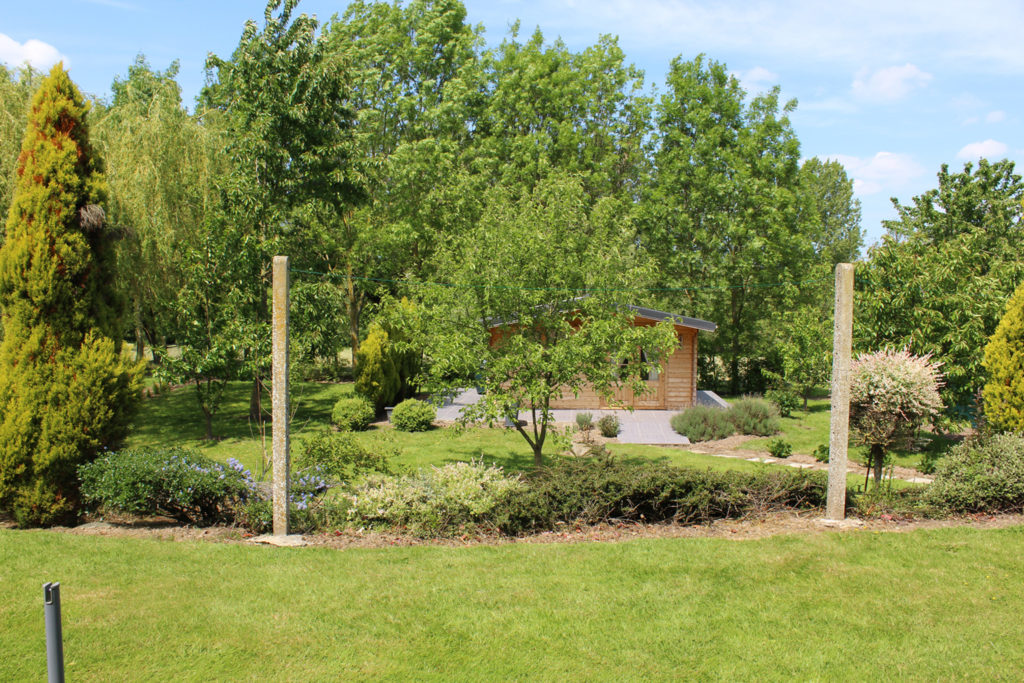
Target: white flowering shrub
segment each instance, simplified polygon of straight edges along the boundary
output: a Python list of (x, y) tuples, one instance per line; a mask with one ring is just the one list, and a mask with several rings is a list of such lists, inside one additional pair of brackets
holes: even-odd
[(850, 419), (855, 438), (868, 447), (877, 483), (881, 478), (882, 466), (886, 452), (897, 446), (909, 446), (917, 429), (924, 423), (938, 415), (943, 406), (938, 390), (943, 384), (938, 364), (931, 361), (930, 355), (916, 356), (905, 350), (898, 351), (887, 349), (859, 356), (851, 365)]
[(482, 463), (463, 463), (459, 462), (420, 471), (412, 475), (370, 477), (350, 495), (351, 506), (348, 513), (352, 522), (385, 526), (405, 526), (435, 533), (455, 530), (461, 527), (486, 523), (489, 515), (507, 497), (526, 490), (519, 477), (505, 474), (500, 467), (486, 466)]

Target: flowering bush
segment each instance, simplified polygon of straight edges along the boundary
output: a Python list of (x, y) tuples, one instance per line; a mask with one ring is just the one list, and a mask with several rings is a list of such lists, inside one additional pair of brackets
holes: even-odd
[(911, 446), (915, 430), (926, 421), (938, 415), (943, 405), (939, 393), (942, 382), (938, 364), (932, 362), (929, 355), (915, 356), (906, 351), (883, 350), (873, 353), (860, 355), (851, 365), (850, 414), (851, 426), (857, 439), (869, 447), (869, 455), (875, 474), (876, 484), (881, 481), (882, 468), (886, 452), (897, 445)]
[(506, 498), (524, 490), (524, 485), (518, 477), (506, 475), (500, 467), (486, 466), (482, 463), (453, 463), (400, 477), (374, 476), (356, 489), (350, 497), (349, 515), (352, 521), (373, 525), (404, 526), (435, 533), (451, 532), (461, 526), (471, 526), (486, 522), (490, 513)]
[(236, 460), (229, 460), (227, 465), (213, 461), (193, 450), (182, 448), (160, 449), (142, 448), (111, 453), (78, 468), (84, 502), (101, 505), (105, 509), (132, 514), (165, 515), (186, 523), (205, 525), (230, 520), (236, 506), (254, 495), (255, 489), (250, 472)]

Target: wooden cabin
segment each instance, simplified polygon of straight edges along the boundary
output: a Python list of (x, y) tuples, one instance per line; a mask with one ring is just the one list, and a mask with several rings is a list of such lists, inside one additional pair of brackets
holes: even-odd
[(641, 395), (635, 395), (627, 388), (616, 389), (610, 398), (601, 397), (592, 387), (586, 387), (575, 397), (569, 390), (559, 399), (552, 402), (551, 409), (593, 410), (621, 408), (678, 410), (694, 406), (697, 400), (697, 351), (699, 331), (715, 331), (717, 327), (715, 323), (629, 304), (628, 308), (634, 315), (633, 325), (654, 325), (666, 320), (674, 322), (678, 343), (674, 352), (661, 362), (661, 370), (650, 375), (646, 381), (649, 390)]

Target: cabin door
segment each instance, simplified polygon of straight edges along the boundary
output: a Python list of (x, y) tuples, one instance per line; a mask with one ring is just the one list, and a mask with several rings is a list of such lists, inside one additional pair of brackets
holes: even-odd
[(632, 407), (636, 409), (665, 409), (665, 387), (666, 383), (665, 374), (666, 364), (662, 361), (659, 370), (650, 372), (644, 381), (647, 391), (642, 394), (636, 394), (626, 386), (614, 390), (610, 399), (602, 398), (600, 406), (604, 408), (621, 408)]

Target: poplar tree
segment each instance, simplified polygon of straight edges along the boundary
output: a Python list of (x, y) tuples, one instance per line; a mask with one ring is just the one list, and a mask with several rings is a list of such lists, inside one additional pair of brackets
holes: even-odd
[(120, 360), (120, 303), (110, 282), (114, 238), (104, 226), (103, 202), (107, 193), (101, 159), (92, 151), (85, 119), (88, 107), (61, 64), (56, 65), (33, 97), (17, 166), (14, 191), (6, 228), (6, 240), (0, 252), (0, 302), (3, 306), (4, 341), (0, 345), (0, 510), (10, 512), (20, 526), (60, 523), (75, 517), (78, 500), (77, 467), (115, 444), (125, 435), (140, 377), (139, 369)]

